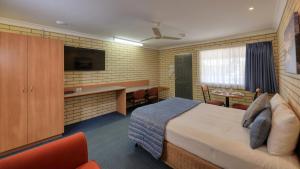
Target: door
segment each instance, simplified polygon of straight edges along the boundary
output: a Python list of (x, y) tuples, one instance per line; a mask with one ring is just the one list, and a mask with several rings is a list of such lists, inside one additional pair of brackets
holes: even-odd
[(26, 144), (27, 142), (27, 37), (22, 35), (18, 35), (7, 33), (0, 33), (0, 153)]
[(175, 56), (175, 96), (178, 97), (190, 99), (193, 99), (192, 86), (192, 54), (187, 54), (185, 55), (179, 55)]
[(63, 108), (64, 100), (63, 71), (64, 73), (63, 66), (63, 43), (59, 41), (47, 39), (36, 37), (28, 37), (28, 84), (29, 90), (28, 125), (28, 139), (29, 143), (35, 142), (41, 140), (63, 133), (64, 119), (64, 112)]

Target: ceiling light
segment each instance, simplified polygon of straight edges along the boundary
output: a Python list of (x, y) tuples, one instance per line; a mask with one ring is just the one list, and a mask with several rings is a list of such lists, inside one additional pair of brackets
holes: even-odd
[(58, 20), (57, 19), (56, 24), (61, 25), (67, 24), (63, 21), (59, 20)]
[(255, 8), (252, 6), (250, 6), (249, 9), (249, 11), (253, 11)]
[(143, 44), (138, 42), (133, 41), (124, 39), (114, 37), (114, 41), (120, 43), (132, 45), (137, 46), (143, 46)]

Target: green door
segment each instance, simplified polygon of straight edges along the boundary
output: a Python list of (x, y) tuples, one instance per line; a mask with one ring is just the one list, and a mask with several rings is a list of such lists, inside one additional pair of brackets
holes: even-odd
[(192, 54), (186, 54), (184, 55), (176, 55), (175, 58), (175, 96), (178, 97), (189, 99), (193, 99), (192, 86)]

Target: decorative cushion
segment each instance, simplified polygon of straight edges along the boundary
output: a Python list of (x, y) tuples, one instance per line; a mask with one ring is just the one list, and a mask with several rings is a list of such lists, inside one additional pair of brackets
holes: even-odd
[(246, 128), (253, 122), (255, 118), (265, 107), (269, 100), (268, 97), (268, 93), (265, 93), (261, 95), (254, 101), (253, 101), (246, 111), (243, 118), (242, 122), (242, 126)]
[(263, 145), (266, 141), (269, 135), (271, 127), (272, 119), (272, 113), (270, 108), (265, 108), (255, 119), (253, 123), (251, 124), (250, 135), (250, 147), (254, 149), (259, 147)]
[(272, 116), (272, 125), (269, 137), (267, 143), (267, 148), (269, 153), (275, 155), (287, 155), (292, 154), (297, 145), (300, 129), (300, 121), (292, 110), (284, 104), (280, 104), (273, 113)]
[(279, 105), (284, 104), (288, 107), (290, 108), (290, 107), (286, 101), (277, 93), (271, 98), (270, 103), (272, 112), (275, 112), (276, 109)]

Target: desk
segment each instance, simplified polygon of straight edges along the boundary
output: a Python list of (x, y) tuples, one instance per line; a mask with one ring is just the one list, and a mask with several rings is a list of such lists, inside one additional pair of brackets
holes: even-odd
[[(169, 89), (168, 87), (154, 86), (152, 86), (148, 85), (150, 81), (144, 80), (140, 81), (136, 81), (126, 82), (115, 83), (99, 84), (86, 85), (67, 88), (65, 88), (65, 92), (64, 97), (65, 99), (82, 96), (95, 94), (109, 92), (115, 91), (117, 95), (117, 111), (124, 115), (126, 115), (127, 114), (126, 109), (127, 105), (126, 100), (126, 93), (131, 93), (135, 91), (142, 90), (146, 90), (155, 87), (157, 87), (159, 92), (165, 90)], [(75, 90), (81, 87), (81, 91), (77, 91)]]
[(127, 114), (126, 109), (126, 89), (125, 87), (117, 86), (100, 86), (102, 87), (97, 87), (81, 88), (81, 91), (75, 91), (71, 93), (64, 94), (64, 97), (65, 99), (75, 97), (88, 95), (102, 93), (116, 91), (117, 97), (117, 111), (122, 114), (125, 115)]

